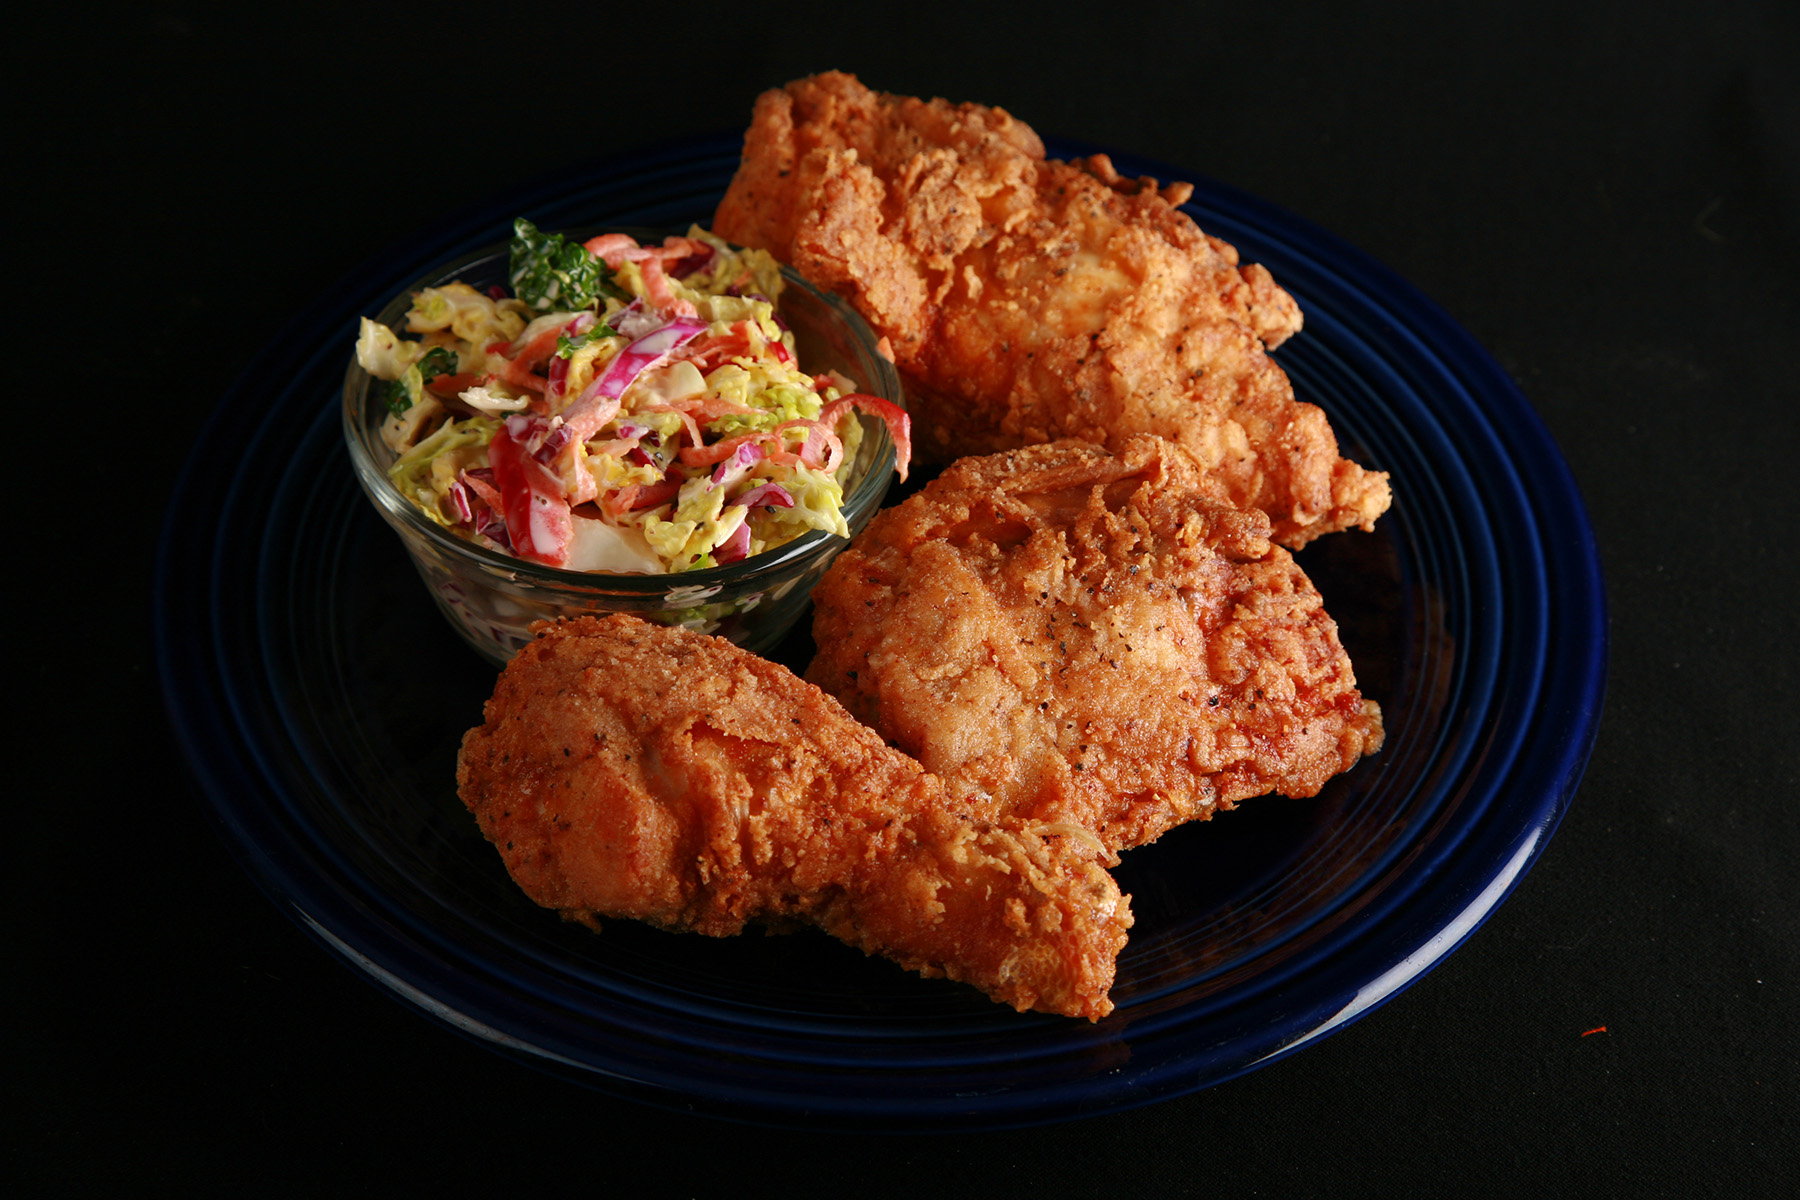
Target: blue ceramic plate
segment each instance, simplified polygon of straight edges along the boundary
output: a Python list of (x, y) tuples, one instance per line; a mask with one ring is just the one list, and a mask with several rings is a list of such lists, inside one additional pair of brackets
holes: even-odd
[[(1527, 402), (1480, 346), (1409, 285), (1338, 240), (1250, 197), (1201, 181), (1188, 208), (1202, 226), (1268, 266), (1304, 307), (1306, 328), (1277, 354), (1302, 396), (1325, 408), (1349, 456), (1392, 474), (1397, 499), (1375, 533), (1326, 537), (1302, 554), (1388, 727), (1386, 748), (1308, 802), (1269, 797), (1128, 854), (1118, 873), (1138, 916), (1113, 989), (1118, 1012), (1098, 1025), (1011, 1012), (954, 983), (923, 980), (814, 934), (710, 940), (615, 921), (597, 936), (525, 901), (455, 796), (453, 760), (495, 677), (440, 619), (395, 539), (361, 497), (341, 443), (337, 405), (357, 321), (431, 266), (505, 237), (515, 214), (547, 227), (705, 223), (736, 166), (737, 140), (716, 137), (593, 165), (428, 231), (364, 268), (289, 326), (219, 407), (176, 490), (158, 563), (156, 622), (167, 703), (191, 764), (244, 864), (278, 906), (332, 950), (438, 1021), (538, 1066), (634, 1099), (770, 1122), (890, 1129), (1019, 1125), (1114, 1110), (1194, 1091), (1284, 1055), (1379, 1006), (1461, 943), (1507, 895), (1546, 844), (1578, 783), (1599, 718), (1605, 663), (1603, 596), (1591, 530), (1562, 458)], [(1193, 178), (1162, 165), (1113, 155), (1123, 174)], [(811, 647), (799, 634), (780, 656), (802, 667)]]

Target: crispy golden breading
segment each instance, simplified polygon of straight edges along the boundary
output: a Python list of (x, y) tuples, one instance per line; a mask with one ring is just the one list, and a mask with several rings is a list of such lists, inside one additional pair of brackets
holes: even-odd
[(1084, 826), (1116, 850), (1151, 841), (1170, 828), (1270, 791), (1303, 798), (1380, 746), (1379, 708), (1359, 695), (1351, 665), (1317, 593), (1287, 551), (1270, 543), (1264, 514), (1231, 506), (1181, 449), (1158, 439), (1137, 436), (1113, 453), (1090, 443), (1064, 441), (958, 462), (908, 500), (877, 515), (815, 589), (815, 639), (820, 649), (806, 677), (841, 699), (850, 712), (960, 791), (987, 794), (993, 814)]
[(1387, 477), (1344, 459), (1322, 410), (1296, 400), (1287, 376), (1265, 353), (1301, 327), (1299, 308), (1260, 265), (1241, 265), (1234, 247), (1206, 235), (1177, 207), (1191, 188), (1121, 178), (1104, 155), (1072, 163), (1047, 161), (1038, 135), (1001, 109), (877, 94), (843, 73), (803, 79), (759, 97), (737, 175), (713, 218), (716, 233), (771, 252), (817, 283), (842, 292), (892, 347), (907, 388), (919, 455), (940, 462), (1069, 436), (1116, 446), (1127, 436), (1148, 432), (1179, 442), (1225, 485), (1233, 502), (1269, 513), (1275, 539), (1294, 548), (1326, 532), (1371, 525), (1390, 503)]
[(1106, 996), (1131, 919), (1128, 902), (1101, 864), (1113, 861), (1096, 840), (1075, 830), (1042, 831), (1032, 821), (976, 819), (931, 775), (848, 717), (835, 701), (788, 671), (720, 639), (615, 615), (550, 625), (504, 669), (481, 726), (466, 734), (458, 763), (459, 793), (530, 899), (592, 925), (602, 916), (631, 917), (672, 929), (728, 936), (757, 918), (794, 919), (817, 925), (841, 940), (925, 974), (960, 979), (1013, 1006), (1098, 1019), (1113, 1008)]

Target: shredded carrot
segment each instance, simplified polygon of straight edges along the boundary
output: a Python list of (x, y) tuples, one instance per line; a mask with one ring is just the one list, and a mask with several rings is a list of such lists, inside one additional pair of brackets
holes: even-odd
[(761, 410), (732, 403), (721, 396), (704, 394), (670, 402), (666, 405), (646, 406), (645, 412), (656, 408), (687, 413), (698, 420), (709, 422), (728, 415), (759, 415)]
[(563, 327), (557, 326), (542, 332), (515, 353), (505, 358), (506, 366), (499, 374), (499, 378), (514, 386), (536, 392), (542, 395), (548, 391), (550, 381), (544, 376), (536, 374), (530, 369), (549, 359), (555, 351)]
[(630, 511), (642, 485), (631, 482), (602, 495), (597, 502), (604, 512), (615, 517), (621, 516)]
[(676, 499), (679, 493), (680, 482), (675, 480), (666, 480), (653, 484), (628, 484), (603, 495), (598, 502), (607, 514), (619, 517), (636, 510), (655, 507)]
[(910, 416), (898, 406), (879, 397), (863, 393), (850, 393), (826, 405), (822, 410), (819, 420), (822, 425), (834, 428), (844, 413), (852, 409), (859, 409), (881, 418), (888, 427), (895, 449), (897, 474), (902, 481), (907, 479), (911, 453)]
[[(684, 465), (697, 466), (714, 464), (724, 460), (744, 444), (764, 440), (772, 440), (780, 449), (782, 441), (777, 434), (770, 431), (753, 431), (723, 439), (710, 445), (699, 445), (684, 447), (679, 451), (679, 456)], [(769, 457), (775, 457), (772, 451)]]
[(636, 241), (627, 235), (620, 233), (611, 233), (598, 236), (584, 243), (584, 248), (590, 253), (606, 262), (609, 267), (615, 269), (628, 258), (628, 253), (638, 248)]
[(572, 464), (574, 479), (573, 488), (565, 493), (571, 506), (596, 499), (600, 493), (598, 479), (578, 454)]
[(1593, 1034), (1608, 1032), (1606, 1026), (1601, 1026), (1584, 1032), (1580, 1036), (1584, 1038)]
[(669, 285), (664, 268), (666, 262), (675, 261), (694, 253), (697, 244), (684, 237), (668, 236), (661, 247), (643, 247), (627, 235), (614, 233), (600, 235), (583, 244), (586, 250), (615, 270), (625, 262), (638, 262), (650, 305), (657, 312), (665, 316), (691, 318), (697, 315), (692, 302), (675, 296)]
[(728, 327), (725, 332), (717, 336), (705, 332), (691, 340), (671, 357), (690, 361), (705, 374), (735, 358), (751, 356), (751, 350), (747, 322), (737, 322)]
[(563, 327), (557, 326), (545, 330), (537, 335), (527, 344), (508, 357), (513, 364), (524, 367), (534, 367), (547, 360), (555, 352), (559, 338), (564, 332)]
[(807, 428), (806, 439), (799, 451), (799, 456), (805, 465), (831, 473), (835, 471), (841, 462), (843, 454), (843, 443), (834, 432), (827, 428), (823, 420), (811, 421), (796, 419), (777, 426), (777, 432), (792, 428)]
[(667, 317), (694, 318), (698, 312), (690, 301), (675, 296), (664, 272), (662, 257), (653, 254), (639, 262), (648, 298), (652, 306), (658, 313)]
[(438, 375), (426, 381), (425, 388), (438, 396), (448, 398), (457, 396), (476, 385), (480, 377), (473, 373), (462, 373), (453, 375)]
[(504, 500), (500, 493), (494, 486), (482, 479), (464, 472), (460, 477), (462, 482), (479, 496), (497, 516), (504, 513)]
[(625, 454), (641, 445), (641, 437), (631, 438), (613, 438), (601, 445), (590, 445), (589, 454), (595, 457), (614, 457), (623, 458)]

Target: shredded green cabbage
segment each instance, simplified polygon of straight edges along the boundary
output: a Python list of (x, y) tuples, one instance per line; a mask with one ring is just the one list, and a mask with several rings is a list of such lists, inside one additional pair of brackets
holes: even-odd
[(442, 525), (452, 526), (456, 523), (445, 511), (441, 502), (457, 472), (465, 466), (486, 466), (486, 450), (500, 424), (496, 419), (478, 416), (446, 422), (400, 456), (388, 469), (389, 479), (399, 491), (417, 504), (427, 517)]

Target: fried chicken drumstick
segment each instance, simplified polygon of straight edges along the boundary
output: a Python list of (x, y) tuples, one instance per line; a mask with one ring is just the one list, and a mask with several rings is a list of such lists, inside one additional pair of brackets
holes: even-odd
[(465, 736), (457, 770), (460, 795), (531, 900), (589, 924), (613, 915), (711, 935), (733, 935), (757, 918), (799, 920), (926, 975), (959, 979), (1014, 1007), (1099, 1019), (1113, 1008), (1106, 995), (1131, 919), (1127, 900), (1101, 865), (1112, 861), (1096, 841), (1076, 830), (1043, 830), (1031, 821), (974, 820), (939, 780), (850, 718), (835, 701), (786, 670), (719, 639), (622, 616), (580, 618), (546, 627), (505, 669), (485, 710), (485, 723)]
[(991, 815), (1084, 826), (1115, 850), (1149, 842), (1171, 828), (1268, 792), (1307, 797), (1382, 742), (1379, 708), (1364, 699), (1320, 596), (1286, 550), (1271, 545), (1265, 515), (1230, 505), (1183, 451), (1159, 439), (1138, 436), (1115, 452), (1071, 440), (957, 462), (917, 494), (878, 514), (814, 589), (817, 653), (806, 676), (957, 791), (988, 796)]
[(874, 93), (850, 75), (829, 72), (760, 96), (738, 171), (714, 218), (714, 231), (735, 242), (768, 250), (816, 283), (842, 292), (891, 346), (906, 385), (920, 456), (945, 461), (1069, 436), (1115, 446), (1131, 434), (1150, 433), (1178, 441), (1224, 484), (1233, 503), (1268, 513), (1275, 540), (1295, 548), (1326, 532), (1372, 525), (1391, 500), (1387, 478), (1343, 458), (1323, 411), (1296, 399), (1286, 374), (1266, 354), (1301, 327), (1299, 308), (1260, 265), (1241, 265), (1234, 247), (1203, 233), (1178, 207), (1192, 189), (1121, 178), (1105, 155), (1074, 162), (1047, 161), (1038, 135), (1001, 109)]

